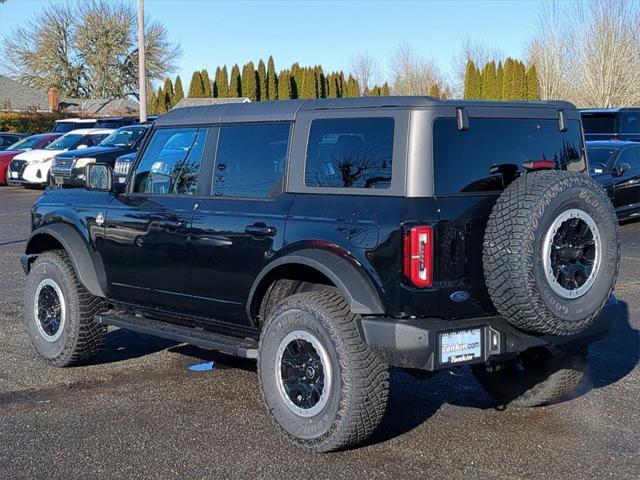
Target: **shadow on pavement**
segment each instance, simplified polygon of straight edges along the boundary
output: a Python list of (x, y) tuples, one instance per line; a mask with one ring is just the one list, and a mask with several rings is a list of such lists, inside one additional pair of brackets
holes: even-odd
[[(442, 371), (425, 380), (419, 380), (400, 369), (391, 368), (389, 405), (381, 425), (366, 444), (380, 443), (402, 435), (424, 423), (445, 404), (480, 409), (497, 408), (496, 402), (479, 386), (468, 368), (464, 367), (453, 371)], [(640, 332), (631, 326), (627, 303), (619, 301), (617, 305), (608, 307), (603, 314), (615, 315), (611, 331), (607, 338), (590, 346), (589, 359), (591, 378), (576, 395), (587, 393), (590, 388), (601, 388), (619, 381), (631, 372), (640, 360)], [(255, 361), (237, 358), (196, 347), (120, 329), (108, 333), (104, 352), (96, 363), (110, 363), (138, 357), (164, 350), (193, 358), (193, 363), (214, 361), (216, 370), (234, 368), (253, 372), (257, 371)]]

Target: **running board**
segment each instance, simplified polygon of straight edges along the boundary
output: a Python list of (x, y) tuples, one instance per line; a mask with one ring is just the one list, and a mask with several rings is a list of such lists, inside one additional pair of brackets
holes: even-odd
[(254, 340), (240, 338), (219, 334), (212, 332), (169, 323), (115, 311), (109, 311), (95, 316), (94, 321), (99, 324), (111, 325), (145, 334), (185, 343), (239, 357), (253, 359), (257, 359), (257, 344)]

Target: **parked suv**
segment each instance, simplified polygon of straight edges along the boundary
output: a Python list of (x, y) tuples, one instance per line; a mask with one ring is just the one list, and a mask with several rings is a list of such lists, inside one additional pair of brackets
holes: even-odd
[(96, 146), (78, 150), (72, 150), (61, 153), (54, 157), (51, 168), (51, 174), (56, 184), (70, 186), (84, 186), (84, 167), (90, 163), (107, 163), (113, 168), (117, 157), (137, 151), (149, 127), (148, 125), (132, 125), (119, 128), (114, 131)]
[(586, 140), (601, 140), (605, 141), (612, 140), (640, 141), (640, 107), (634, 108), (606, 109), (591, 109), (581, 110), (582, 121)]
[(619, 259), (616, 215), (606, 194), (589, 176), (578, 110), (568, 102), (508, 103), (445, 101), (424, 97), (372, 97), (352, 99), (282, 101), (181, 108), (158, 118), (136, 158), (125, 186), (113, 185), (111, 167), (95, 163), (86, 167), (86, 189), (48, 190), (32, 207), (32, 231), (22, 262), (26, 273), (25, 312), (28, 330), (38, 352), (55, 367), (89, 362), (99, 352), (108, 324), (257, 360), (260, 386), (268, 412), (284, 435), (305, 450), (321, 452), (348, 447), (366, 439), (379, 424), (388, 402), (388, 366), (429, 373), (470, 364), (479, 382), (502, 404), (537, 406), (560, 400), (575, 389), (586, 371), (587, 345), (607, 334), (613, 315), (598, 315), (612, 297)]

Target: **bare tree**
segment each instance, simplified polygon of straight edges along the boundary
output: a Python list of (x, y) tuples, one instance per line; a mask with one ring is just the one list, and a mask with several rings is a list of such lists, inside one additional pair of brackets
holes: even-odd
[[(119, 1), (93, 0), (74, 4), (55, 2), (45, 8), (24, 25), (19, 26), (5, 38), (3, 43), (4, 57), (2, 64), (3, 70), (10, 76), (39, 90), (57, 87), (64, 96), (97, 98), (118, 97), (138, 93), (137, 70), (136, 13), (134, 5)], [(159, 22), (147, 21), (145, 37), (147, 76), (148, 81), (159, 80), (175, 70), (175, 62), (181, 53), (180, 48), (169, 41), (165, 26)]]
[(362, 52), (352, 56), (348, 70), (355, 77), (363, 91), (371, 87), (379, 75), (380, 68), (376, 60), (367, 52)]
[(540, 98), (544, 100), (553, 99), (565, 99), (569, 96), (570, 80), (572, 73), (572, 53), (575, 49), (575, 40), (573, 32), (566, 28), (566, 22), (567, 10), (565, 5), (555, 2), (549, 2), (542, 5), (539, 15), (537, 29), (534, 37), (527, 46), (529, 63), (535, 63), (538, 77)]
[(504, 58), (504, 54), (499, 48), (489, 46), (479, 41), (466, 37), (459, 50), (452, 59), (453, 86), (456, 96), (463, 97), (465, 76), (468, 60), (473, 61), (478, 68), (482, 69), (485, 64), (494, 61), (497, 63)]
[(592, 0), (588, 4), (575, 4), (575, 21), (581, 25), (580, 29), (574, 26), (577, 39), (573, 66), (575, 70), (576, 90), (574, 100), (583, 106), (617, 107), (640, 103), (640, 5), (636, 2), (628, 2), (612, 0)]
[(419, 56), (411, 46), (404, 44), (399, 46), (391, 58), (390, 67), (393, 77), (392, 91), (394, 95), (426, 95), (433, 84), (438, 84), (441, 90), (448, 88), (447, 83), (435, 62), (428, 58)]
[(640, 103), (640, 3), (615, 0), (591, 0), (587, 2), (543, 4), (535, 34), (528, 46), (529, 61), (536, 63), (541, 99), (564, 99), (572, 101), (582, 107), (614, 107)]

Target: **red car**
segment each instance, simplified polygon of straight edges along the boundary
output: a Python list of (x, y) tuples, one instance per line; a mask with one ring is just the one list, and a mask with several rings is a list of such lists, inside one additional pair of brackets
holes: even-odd
[(59, 133), (44, 133), (30, 136), (22, 139), (13, 144), (5, 150), (0, 151), (0, 185), (7, 185), (6, 174), (8, 166), (13, 157), (22, 152), (31, 150), (44, 148), (44, 147), (63, 134)]

